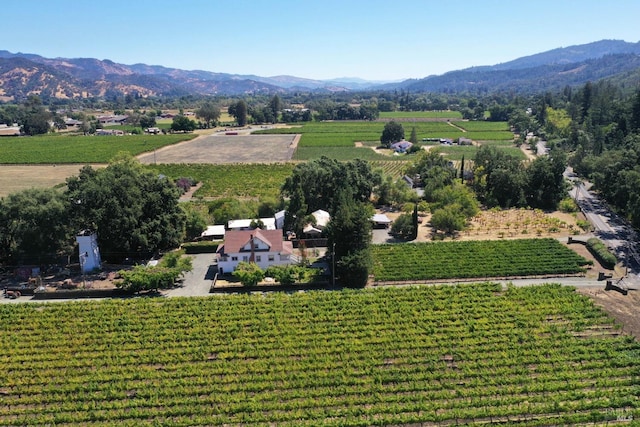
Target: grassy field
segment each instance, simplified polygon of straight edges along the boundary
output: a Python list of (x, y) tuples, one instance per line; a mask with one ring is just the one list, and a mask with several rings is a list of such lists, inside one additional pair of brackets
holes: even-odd
[(53, 164), (76, 163), (108, 163), (118, 152), (128, 152), (134, 155), (195, 138), (196, 134), (174, 134), (172, 135), (136, 135), (114, 136), (84, 136), (52, 135), (12, 138), (4, 138), (0, 140), (0, 164)]
[(149, 298), (46, 304), (4, 304), (0, 306), (0, 425), (133, 426), (171, 425), (280, 426), (485, 425), (491, 423), (522, 426), (599, 424), (640, 417), (638, 398), (640, 345), (621, 331), (592, 301), (568, 288), (555, 285), (503, 289), (497, 284), (456, 286), (217, 296), (213, 298)]

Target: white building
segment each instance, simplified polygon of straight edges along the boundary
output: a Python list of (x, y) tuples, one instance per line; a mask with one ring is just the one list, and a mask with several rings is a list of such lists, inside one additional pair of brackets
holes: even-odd
[(76, 239), (79, 246), (79, 261), (82, 273), (88, 273), (101, 268), (101, 257), (97, 242), (97, 236), (95, 233), (85, 230), (76, 235)]
[(282, 230), (266, 230), (256, 229), (254, 230), (228, 230), (225, 235), (224, 244), (219, 246), (216, 254), (219, 272), (223, 274), (233, 272), (237, 266), (239, 262), (255, 262), (260, 268), (265, 269), (272, 265), (284, 265), (296, 263), (297, 259), (293, 254), (293, 247), (292, 242), (283, 240)]
[(265, 230), (276, 230), (276, 220), (273, 216), (269, 218), (249, 219), (242, 219), (232, 220), (228, 221), (227, 228), (229, 230), (252, 230), (251, 223), (255, 221), (262, 221)]

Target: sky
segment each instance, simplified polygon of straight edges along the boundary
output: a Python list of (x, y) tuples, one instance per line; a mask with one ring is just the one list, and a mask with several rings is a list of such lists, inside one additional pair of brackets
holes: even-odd
[(184, 69), (268, 77), (286, 75), (315, 79), (354, 77), (377, 81), (390, 81), (426, 77), (473, 66), (492, 65), (556, 48), (608, 39), (616, 39), (634, 43), (640, 41), (640, 0), (459, 0), (455, 1), (443, 0), (225, 0), (2, 0), (4, 18), (0, 27), (0, 50), (37, 54), (46, 57), (109, 59), (122, 64), (142, 63)]

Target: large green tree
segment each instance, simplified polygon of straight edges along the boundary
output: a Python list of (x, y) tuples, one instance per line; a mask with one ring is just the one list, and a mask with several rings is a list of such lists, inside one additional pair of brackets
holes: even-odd
[(196, 116), (204, 121), (207, 128), (208, 128), (213, 124), (214, 127), (221, 116), (220, 108), (216, 105), (211, 102), (207, 101), (198, 108), (195, 112)]
[[(363, 202), (368, 201), (373, 191), (381, 182), (380, 174), (372, 170), (368, 162), (358, 159), (346, 162), (341, 162), (323, 156), (319, 159), (296, 165), (291, 176), (287, 177), (281, 191), (283, 198), (290, 200), (289, 205), (298, 209), (306, 204), (308, 214), (318, 209), (326, 210), (332, 215), (336, 208), (337, 199), (336, 195), (344, 188), (349, 188), (355, 200)], [(303, 201), (298, 200), (302, 194)]]
[(248, 110), (247, 103), (243, 100), (238, 100), (238, 101), (229, 105), (228, 110), (228, 114), (234, 117), (239, 127), (240, 126), (245, 126), (247, 123), (247, 118)]
[(22, 123), (22, 130), (25, 134), (30, 135), (46, 134), (50, 130), (49, 121), (51, 118), (51, 113), (46, 110), (38, 96), (30, 95), (24, 105), (24, 115)]
[(54, 261), (59, 255), (69, 255), (72, 250), (74, 233), (70, 225), (68, 215), (68, 200), (62, 191), (54, 189), (30, 189), (14, 193), (0, 200), (0, 257), (5, 264), (14, 265), (21, 263), (41, 263)]
[(404, 130), (401, 124), (393, 120), (391, 120), (385, 124), (380, 140), (381, 144), (386, 147), (389, 147), (392, 143), (400, 141), (404, 139), (405, 135)]
[(90, 166), (85, 166), (77, 177), (72, 177), (67, 180), (67, 197), (73, 201), (72, 216), (75, 229), (91, 229), (96, 230), (101, 251), (106, 260), (117, 260), (130, 256), (145, 256), (154, 252), (175, 247), (184, 239), (185, 215), (177, 203), (181, 192), (171, 181), (145, 168), (134, 159), (127, 156), (121, 156), (104, 169), (95, 170)]
[(171, 131), (182, 132), (193, 132), (196, 128), (196, 122), (183, 115), (176, 115), (173, 119), (171, 126)]
[(369, 271), (372, 265), (372, 261), (370, 248), (372, 223), (371, 218), (373, 211), (371, 206), (361, 201), (357, 201), (349, 187), (345, 186), (337, 195), (337, 204), (336, 210), (326, 229), (328, 240), (328, 248), (330, 248), (335, 259), (335, 275), (340, 279), (340, 283), (346, 286), (363, 287), (367, 283)]

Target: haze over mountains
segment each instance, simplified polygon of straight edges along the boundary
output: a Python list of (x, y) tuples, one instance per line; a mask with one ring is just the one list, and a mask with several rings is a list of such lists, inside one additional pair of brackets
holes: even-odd
[(440, 75), (389, 83), (350, 78), (315, 80), (286, 75), (267, 77), (194, 70), (184, 70), (156, 65), (137, 64), (129, 65), (90, 58), (47, 58), (33, 54), (13, 53), (0, 49), (0, 101), (22, 100), (30, 94), (38, 94), (43, 98), (117, 97), (128, 93), (143, 96), (220, 95), (236, 95), (254, 93), (280, 93), (298, 91), (330, 92), (370, 90), (404, 90), (412, 92), (462, 92), (481, 93), (504, 91), (528, 93), (549, 90), (556, 90), (568, 85), (579, 85), (605, 78), (613, 78), (635, 87), (640, 83), (640, 42), (632, 43), (619, 40), (603, 40), (587, 44), (555, 49), (490, 66), (480, 66), (450, 72)]

